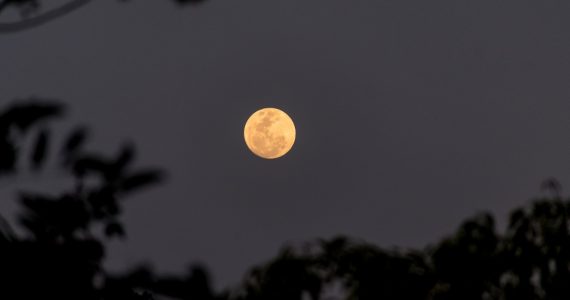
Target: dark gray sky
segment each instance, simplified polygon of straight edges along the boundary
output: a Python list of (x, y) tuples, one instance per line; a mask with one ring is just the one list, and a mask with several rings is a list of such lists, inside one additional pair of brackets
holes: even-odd
[[(160, 271), (183, 272), (187, 262), (204, 261), (211, 269), (218, 287), (236, 283), (250, 266), (272, 257), (284, 243), (345, 233), (387, 247), (421, 247), (453, 231), (462, 220), (482, 210), (490, 210), (502, 218), (511, 208), (528, 203), (545, 177), (556, 176), (567, 188), (570, 184), (570, 1), (439, 1), (243, 0), (211, 0), (201, 7), (181, 9), (166, 1), (97, 2), (73, 14), (35, 30), (0, 36), (0, 102), (32, 95), (62, 98), (70, 104), (72, 121), (91, 125), (95, 132), (95, 147), (112, 149), (125, 139), (136, 141), (141, 153), (139, 164), (161, 166), (170, 173), (168, 183), (136, 195), (127, 204), (128, 241), (114, 244), (107, 263), (117, 270), (143, 260), (153, 261)], [(247, 152), (241, 130), (250, 113), (267, 105), (284, 109), (296, 122), (298, 137), (293, 151), (280, 160), (264, 161)]]

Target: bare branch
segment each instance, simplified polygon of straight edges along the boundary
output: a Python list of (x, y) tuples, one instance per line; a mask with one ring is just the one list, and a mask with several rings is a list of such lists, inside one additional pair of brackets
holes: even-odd
[[(39, 15), (35, 17), (33, 17), (20, 21), (4, 23), (0, 22), (0, 33), (11, 33), (31, 29), (49, 22), (64, 16), (84, 6), (93, 0), (75, 0), (49, 11)], [(6, 2), (0, 3), (5, 5)]]

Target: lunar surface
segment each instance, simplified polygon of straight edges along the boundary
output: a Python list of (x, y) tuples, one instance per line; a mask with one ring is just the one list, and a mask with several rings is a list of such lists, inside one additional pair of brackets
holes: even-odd
[(264, 108), (255, 112), (247, 121), (244, 130), (244, 137), (246, 144), (251, 151), (258, 156), (267, 159), (273, 159), (281, 157), (290, 151), (295, 141), (296, 131), (293, 121), (285, 112), (275, 108)]

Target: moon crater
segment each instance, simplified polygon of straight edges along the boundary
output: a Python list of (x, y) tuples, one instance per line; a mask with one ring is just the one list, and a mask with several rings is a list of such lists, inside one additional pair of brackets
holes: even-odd
[(296, 132), (294, 124), (291, 118), (284, 112), (275, 108), (264, 108), (252, 114), (246, 123), (244, 130), (244, 137), (247, 147), (255, 154), (266, 159), (271, 159), (278, 158), (289, 152), (293, 145), (296, 137)]

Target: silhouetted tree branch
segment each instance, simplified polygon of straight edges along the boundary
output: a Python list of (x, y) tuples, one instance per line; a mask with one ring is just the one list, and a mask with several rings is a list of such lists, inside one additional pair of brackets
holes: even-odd
[[(21, 19), (17, 21), (7, 22), (0, 22), (0, 33), (14, 33), (34, 28), (45, 24), (65, 16), (85, 6), (94, 1), (90, 0), (72, 0), (60, 6), (41, 13), (42, 1), (40, 0), (3, 0), (0, 4), (0, 15), (9, 8), (14, 8), (20, 13)], [(190, 4), (199, 4), (206, 1), (204, 0), (169, 0), (181, 5)], [(120, 0), (125, 2), (128, 0)]]
[[(7, 23), (0, 23), (0, 33), (8, 33), (17, 32), (37, 27), (66, 15), (86, 5), (92, 1), (90, 0), (73, 0), (59, 7), (40, 14), (36, 16), (26, 17), (19, 21)], [(28, 15), (39, 9), (39, 1), (21, 0), (4, 0), (0, 5), (0, 13), (11, 5), (18, 7), (23, 15)], [(24, 13), (25, 10), (29, 12)]]

